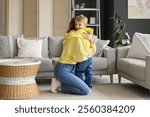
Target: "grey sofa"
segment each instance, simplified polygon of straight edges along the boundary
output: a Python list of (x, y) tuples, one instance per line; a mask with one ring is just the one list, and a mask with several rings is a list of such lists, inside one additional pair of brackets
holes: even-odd
[[(38, 72), (36, 78), (40, 79), (41, 78), (53, 78), (54, 76), (54, 70), (53, 59), (58, 59), (61, 54), (62, 48), (62, 42), (63, 36), (50, 36), (47, 38), (43, 39), (42, 56), (42, 58), (40, 58), (41, 64)], [(115, 49), (112, 48), (107, 46), (107, 47), (103, 49), (103, 56), (101, 57), (95, 56), (97, 55), (93, 56), (93, 74), (96, 75), (110, 75), (111, 83), (113, 82), (113, 74), (116, 73), (116, 69), (115, 62), (116, 61), (115, 54)], [(13, 37), (11, 42), (10, 44), (9, 38), (10, 37), (4, 36), (0, 36), (0, 55), (0, 59), (7, 58), (15, 58), (13, 57), (17, 56), (17, 43), (16, 38), (18, 37)], [(1, 51), (5, 51), (8, 46), (14, 47), (11, 49), (14, 51), (9, 51), (10, 49), (9, 47), (8, 49), (10, 55), (1, 55), (4, 53)], [(2, 44), (4, 40), (5, 39), (9, 39), (4, 41), (6, 41), (5, 44)], [(97, 44), (97, 46), (101, 46), (99, 45)], [(9, 44), (6, 43), (8, 43), (9, 41)], [(14, 56), (9, 56), (12, 55)], [(31, 37), (30, 39), (32, 39)], [(36, 39), (38, 39), (37, 37)]]
[(150, 55), (148, 55), (146, 56), (146, 60), (132, 58), (128, 58), (126, 57), (128, 53), (128, 51), (130, 47), (131, 46), (127, 46), (123, 47), (119, 47), (116, 49), (117, 59), (117, 70), (119, 81), (120, 84), (121, 82), (121, 77), (123, 77), (141, 86), (145, 88), (150, 89)]

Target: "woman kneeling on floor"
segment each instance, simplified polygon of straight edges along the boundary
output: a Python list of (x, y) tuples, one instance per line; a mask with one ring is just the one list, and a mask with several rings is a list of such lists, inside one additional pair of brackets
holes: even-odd
[[(86, 95), (90, 93), (92, 88), (91, 83), (89, 87), (87, 83), (79, 77), (74, 73), (75, 67), (78, 63), (82, 63), (83, 62), (88, 61), (89, 58), (91, 58), (91, 52), (93, 56), (96, 52), (96, 48), (95, 44), (93, 40), (93, 35), (87, 34), (89, 33), (84, 32), (84, 29), (87, 31), (87, 27), (82, 29), (82, 35), (81, 32), (81, 28), (79, 32), (76, 28), (78, 25), (79, 27), (79, 23), (80, 22), (76, 23), (76, 18), (73, 18), (70, 23), (69, 28), (67, 32), (64, 37), (63, 44), (63, 50), (61, 56), (58, 61), (55, 67), (54, 72), (56, 79), (57, 79), (61, 82), (60, 91), (64, 93), (71, 93), (81, 95)], [(85, 16), (80, 16), (84, 22), (86, 27), (87, 19)], [(88, 64), (90, 64), (89, 66), (91, 67), (91, 63)], [(82, 21), (81, 24), (83, 23)], [(92, 71), (92, 68), (91, 69)]]

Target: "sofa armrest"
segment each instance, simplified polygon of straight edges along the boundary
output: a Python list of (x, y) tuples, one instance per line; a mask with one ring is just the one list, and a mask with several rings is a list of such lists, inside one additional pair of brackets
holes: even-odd
[(108, 67), (108, 74), (112, 74), (116, 73), (116, 57), (115, 48), (107, 47), (108, 48), (104, 48), (103, 53), (104, 51), (104, 57), (108, 58), (107, 59)]
[(116, 59), (118, 60), (120, 58), (125, 58), (127, 56), (129, 48), (131, 47), (129, 46), (125, 46), (123, 47), (117, 47), (116, 50)]
[(150, 54), (146, 56), (146, 82), (145, 80), (146, 84), (146, 86), (149, 90), (150, 88)]

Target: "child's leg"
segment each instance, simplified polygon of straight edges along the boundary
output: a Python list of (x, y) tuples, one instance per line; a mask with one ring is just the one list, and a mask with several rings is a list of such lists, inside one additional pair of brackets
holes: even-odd
[(85, 70), (85, 83), (90, 87), (88, 88), (92, 88), (93, 84), (92, 85), (93, 81), (93, 77), (91, 76), (93, 76), (92, 69), (92, 57), (88, 59), (88, 64)]
[(75, 71), (75, 75), (77, 76), (82, 80), (84, 80), (83, 75), (83, 74), (85, 70), (87, 65), (87, 61), (82, 61), (84, 62), (79, 62), (76, 64)]

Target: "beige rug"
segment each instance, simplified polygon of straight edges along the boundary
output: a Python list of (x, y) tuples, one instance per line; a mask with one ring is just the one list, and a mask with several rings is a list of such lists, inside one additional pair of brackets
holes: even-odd
[(96, 76), (98, 77), (94, 77), (94, 82), (93, 86), (92, 93), (86, 96), (82, 96), (78, 95), (70, 94), (57, 93), (55, 94), (50, 92), (50, 81), (45, 80), (38, 82), (38, 84), (40, 91), (40, 95), (37, 97), (30, 99), (33, 100), (149, 100), (150, 98), (149, 90), (146, 89), (135, 84), (134, 84), (131, 82), (122, 78), (122, 83), (120, 84), (116, 83), (118, 82), (117, 76), (115, 76), (113, 84), (110, 84), (109, 77), (110, 76), (101, 76), (103, 77)]

